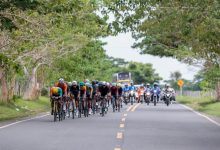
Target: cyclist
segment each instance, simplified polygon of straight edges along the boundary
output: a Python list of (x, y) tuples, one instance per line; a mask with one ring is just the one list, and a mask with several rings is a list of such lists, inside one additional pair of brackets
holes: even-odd
[[(84, 82), (81, 82), (79, 83), (79, 97), (80, 97), (79, 101), (81, 101), (82, 107), (83, 107), (83, 101), (85, 100), (86, 97), (86, 87)], [(82, 110), (80, 110), (81, 112), (78, 113), (82, 113)], [(79, 107), (79, 106), (78, 106)], [(78, 108), (79, 109), (79, 108)], [(82, 109), (83, 109), (83, 108)]]
[[(106, 85), (106, 82), (100, 82), (99, 85), (98, 90), (100, 93), (101, 98), (103, 101), (101, 101), (101, 103), (102, 105), (103, 103), (106, 108), (106, 105), (104, 103), (104, 98), (105, 99), (107, 100), (107, 94), (109, 93), (109, 89)], [(101, 111), (100, 114), (102, 114)]]
[(56, 87), (60, 87), (62, 89), (63, 93), (62, 97), (63, 96), (67, 96), (67, 93), (68, 85), (65, 83), (63, 78), (60, 78), (56, 84)]
[(129, 91), (135, 91), (136, 89), (136, 88), (133, 84), (132, 82), (131, 85), (129, 87)]
[(127, 83), (126, 82), (124, 89), (123, 87), (123, 92), (129, 92), (130, 89)]
[(92, 85), (88, 82), (85, 83), (86, 89), (86, 98), (88, 99), (86, 99), (88, 103), (89, 113), (90, 116), (92, 112), (91, 107), (91, 102), (93, 93), (93, 89)]
[(135, 97), (136, 88), (131, 81), (131, 85), (129, 87), (129, 93), (130, 91), (129, 96), (134, 96)]
[(116, 85), (116, 83), (112, 83), (112, 87), (110, 88), (110, 92), (113, 105), (114, 106), (115, 104), (116, 107), (116, 111), (117, 109), (116, 101), (118, 96), (118, 89)]
[(99, 91), (101, 96), (104, 97), (106, 97), (109, 92), (109, 88), (106, 86), (106, 82), (100, 82), (99, 84), (98, 91)]
[(122, 103), (120, 102), (122, 102), (123, 90), (123, 89), (120, 83), (117, 84), (118, 90), (118, 102), (121, 107), (122, 107)]
[[(77, 85), (77, 81), (73, 81), (71, 86), (69, 88), (70, 97), (75, 99), (72, 101), (76, 104), (74, 105), (77, 109), (78, 108), (79, 94), (79, 86)], [(78, 113), (78, 110), (75, 111)]]
[(53, 109), (54, 105), (53, 101), (53, 97), (57, 97), (61, 99), (61, 98), (63, 95), (62, 89), (60, 87), (56, 87), (54, 86), (50, 88), (50, 94), (51, 108), (51, 115), (53, 115), (54, 110)]

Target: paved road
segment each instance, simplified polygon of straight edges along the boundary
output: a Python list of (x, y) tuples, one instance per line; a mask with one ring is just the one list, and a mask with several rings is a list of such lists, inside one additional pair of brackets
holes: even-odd
[(52, 116), (48, 116), (31, 120), (0, 129), (0, 150), (79, 150), (177, 150), (220, 150), (220, 127), (214, 124), (202, 117), (197, 115), (189, 110), (178, 104), (174, 104), (168, 107), (160, 103), (157, 107), (151, 106), (147, 106), (144, 104), (134, 104), (136, 105), (124, 107), (122, 113), (112, 113), (111, 111), (104, 118), (97, 115), (86, 118), (76, 119), (74, 120), (68, 119), (62, 122), (58, 122), (54, 123), (52, 120)]

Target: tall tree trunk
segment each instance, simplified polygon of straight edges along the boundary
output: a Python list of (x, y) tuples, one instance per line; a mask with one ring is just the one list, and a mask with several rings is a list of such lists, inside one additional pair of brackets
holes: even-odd
[(0, 98), (1, 102), (8, 102), (9, 98), (8, 100), (8, 93), (7, 82), (5, 74), (4, 68), (0, 67), (0, 76), (1, 88), (1, 92), (2, 94)]
[(220, 81), (218, 81), (216, 87), (217, 101), (220, 101)]
[(9, 100), (13, 99), (13, 98), (15, 94), (15, 77), (17, 76), (14, 75), (11, 80), (10, 85), (8, 91), (8, 96)]
[(39, 90), (37, 84), (37, 82), (36, 73), (39, 66), (40, 65), (36, 66), (37, 67), (33, 68), (31, 73), (28, 78), (29, 78), (26, 89), (24, 93), (24, 97), (22, 97), (26, 100), (35, 100), (39, 98), (39, 92), (38, 92)]

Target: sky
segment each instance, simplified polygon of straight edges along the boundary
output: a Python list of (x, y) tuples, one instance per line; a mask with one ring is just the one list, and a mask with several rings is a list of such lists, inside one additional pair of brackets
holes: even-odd
[(170, 73), (175, 71), (179, 71), (181, 72), (184, 79), (192, 80), (194, 75), (196, 74), (199, 69), (195, 67), (187, 65), (176, 60), (171, 58), (162, 58), (149, 55), (141, 55), (139, 54), (137, 49), (132, 49), (131, 47), (135, 41), (134, 38), (133, 40), (130, 33), (122, 33), (114, 37), (112, 36), (103, 39), (103, 41), (108, 43), (104, 47), (106, 51), (107, 55), (112, 56), (118, 58), (122, 58), (128, 61), (132, 61), (145, 63), (149, 63), (153, 64), (153, 67), (156, 71), (164, 80), (168, 80), (170, 76)]

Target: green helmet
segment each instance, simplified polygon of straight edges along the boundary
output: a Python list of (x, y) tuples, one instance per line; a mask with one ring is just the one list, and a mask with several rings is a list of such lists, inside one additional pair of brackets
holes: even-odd
[(81, 86), (85, 86), (85, 83), (84, 82), (80, 82), (79, 85)]

